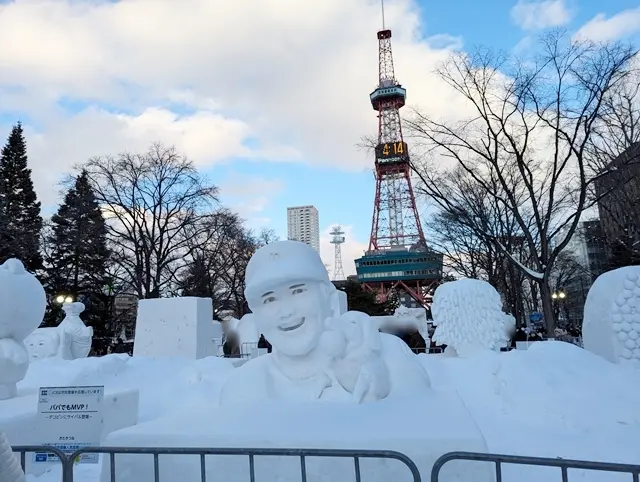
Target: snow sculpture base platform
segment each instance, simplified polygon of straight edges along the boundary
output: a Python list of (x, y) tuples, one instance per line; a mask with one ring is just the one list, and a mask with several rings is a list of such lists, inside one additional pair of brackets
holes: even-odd
[[(38, 393), (25, 394), (18, 397), (0, 402), (0, 431), (4, 432), (13, 446), (37, 446), (42, 445), (43, 441), (52, 439), (44, 433), (45, 429), (37, 412), (38, 400)], [(138, 424), (139, 398), (139, 391), (134, 389), (114, 391), (106, 390), (103, 401), (103, 424), (101, 440), (105, 440), (109, 433)], [(34, 464), (28, 457), (26, 470), (27, 474), (39, 475), (50, 468), (47, 464)]]
[(134, 344), (134, 356), (155, 357), (179, 357), (197, 359), (215, 355), (216, 347), (213, 341), (215, 334), (213, 322), (213, 310), (211, 298), (183, 297), (177, 298), (168, 298), (140, 300), (138, 306), (136, 330)]
[[(37, 392), (7, 400), (0, 401), (0, 431), (4, 432), (11, 441), (12, 445), (41, 445), (47, 437), (42, 432), (44, 428), (37, 413), (38, 401)], [(109, 433), (138, 424), (139, 391), (134, 389), (115, 391), (110, 391), (106, 388), (103, 405), (103, 425), (102, 438), (105, 439)]]
[[(265, 403), (192, 410), (175, 416), (162, 418), (113, 433), (105, 440), (105, 445), (127, 447), (218, 447), (354, 449), (391, 450), (403, 453), (416, 463), (424, 480), (428, 480), (434, 461), (445, 453), (453, 451), (487, 452), (483, 437), (456, 392), (437, 392), (429, 390), (424, 396), (407, 399), (391, 397), (382, 401), (359, 405), (348, 403), (314, 402), (301, 404)], [(256, 481), (276, 480), (280, 482), (300, 482), (300, 460), (296, 457), (259, 457), (255, 458)], [(206, 464), (207, 480), (223, 480), (227, 482), (245, 482), (249, 480), (249, 458), (245, 456), (208, 456)], [(329, 482), (355, 480), (353, 458), (327, 459), (309, 457), (307, 461), (307, 473), (310, 479)], [(198, 456), (163, 456), (159, 458), (160, 482), (200, 481), (200, 462)], [(362, 478), (363, 482), (409, 482), (413, 480), (409, 471), (402, 463), (394, 460), (361, 459)], [(444, 482), (493, 482), (494, 478), (491, 465), (453, 460), (443, 468), (440, 480)], [(116, 477), (119, 482), (153, 482), (153, 458), (134, 455), (117, 455)], [(108, 460), (102, 467), (101, 482), (111, 481)]]

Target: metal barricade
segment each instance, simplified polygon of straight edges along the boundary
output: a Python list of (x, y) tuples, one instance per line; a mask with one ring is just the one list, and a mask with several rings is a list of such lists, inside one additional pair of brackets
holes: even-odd
[(228, 456), (247, 456), (249, 460), (249, 482), (255, 482), (255, 457), (272, 456), (298, 457), (300, 461), (301, 482), (307, 482), (306, 459), (310, 457), (335, 458), (350, 458), (354, 459), (355, 482), (362, 482), (360, 462), (361, 459), (385, 459), (396, 460), (404, 464), (410, 471), (414, 482), (421, 482), (420, 473), (415, 463), (407, 456), (399, 452), (391, 451), (359, 450), (302, 449), (240, 448), (149, 448), (127, 447), (88, 447), (77, 451), (66, 457), (63, 482), (73, 482), (74, 460), (81, 455), (93, 453), (108, 455), (111, 477), (111, 482), (115, 482), (116, 455), (151, 455), (153, 459), (154, 482), (159, 482), (160, 478), (159, 461), (160, 456), (175, 455), (196, 455), (200, 457), (200, 478), (202, 482), (207, 482), (205, 457), (209, 455)]
[(569, 482), (568, 470), (573, 469), (617, 473), (626, 473), (632, 476), (632, 482), (640, 482), (640, 465), (636, 465), (585, 461), (557, 458), (545, 458), (522, 456), (464, 452), (451, 452), (442, 456), (435, 462), (431, 472), (431, 482), (439, 482), (439, 477), (442, 467), (449, 462), (456, 460), (470, 461), (489, 462), (495, 465), (496, 482), (505, 482), (502, 475), (502, 465), (520, 465), (546, 467), (554, 467), (560, 469), (561, 482)]
[(49, 455), (53, 455), (57, 457), (58, 461), (61, 466), (61, 482), (66, 482), (65, 475), (67, 461), (67, 457), (64, 452), (54, 447), (44, 446), (12, 446), (12, 450), (14, 454), (18, 454), (20, 459), (20, 464), (24, 472), (27, 468), (27, 454), (35, 454), (36, 458), (40, 456), (44, 456), (44, 459), (37, 462), (49, 461)]

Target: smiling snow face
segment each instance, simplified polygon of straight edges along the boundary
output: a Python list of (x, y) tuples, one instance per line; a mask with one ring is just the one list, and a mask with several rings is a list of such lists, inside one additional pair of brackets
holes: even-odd
[(291, 281), (277, 285), (265, 292), (255, 299), (249, 300), (250, 308), (256, 316), (259, 330), (278, 352), (288, 356), (304, 356), (310, 353), (317, 346), (324, 329), (324, 319), (328, 316), (327, 309), (329, 302), (325, 288), (321, 283), (314, 281), (308, 281), (302, 282)]

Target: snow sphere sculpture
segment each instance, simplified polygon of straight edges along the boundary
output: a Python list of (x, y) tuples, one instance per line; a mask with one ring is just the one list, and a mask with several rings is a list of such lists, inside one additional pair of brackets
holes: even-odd
[(584, 348), (614, 363), (631, 363), (640, 364), (640, 266), (629, 266), (607, 272), (598, 277), (589, 291), (585, 305), (582, 331)]
[(46, 297), (45, 292), (41, 284), (33, 275), (26, 271), (21, 261), (13, 258), (0, 265), (0, 332), (0, 400), (16, 397), (17, 391), (16, 384), (25, 377), (29, 364), (29, 356), (23, 341), (42, 323), (46, 308)]
[(502, 302), (499, 294), (492, 285), (485, 281), (474, 279), (462, 279), (456, 281), (444, 283), (437, 288), (434, 294), (432, 309), (433, 322), (436, 328), (433, 338), (437, 344), (446, 344), (448, 353), (454, 352), (461, 356), (468, 356), (483, 350), (497, 350), (508, 344), (514, 323), (514, 318), (502, 312)]

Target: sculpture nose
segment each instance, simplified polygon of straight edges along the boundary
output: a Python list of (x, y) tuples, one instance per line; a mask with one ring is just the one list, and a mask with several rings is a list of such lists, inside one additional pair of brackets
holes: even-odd
[(279, 316), (281, 320), (287, 320), (293, 316), (293, 314), (294, 314), (292, 309), (286, 307), (280, 310)]

